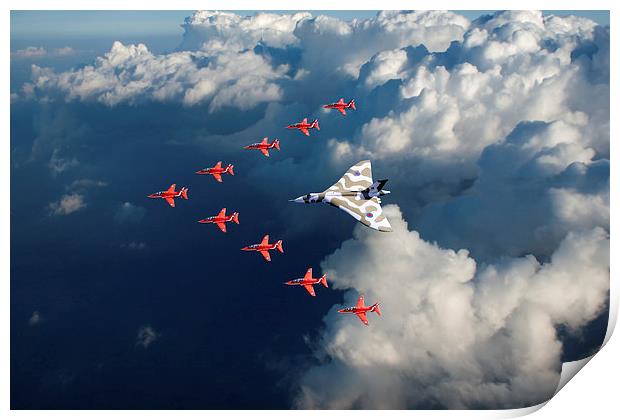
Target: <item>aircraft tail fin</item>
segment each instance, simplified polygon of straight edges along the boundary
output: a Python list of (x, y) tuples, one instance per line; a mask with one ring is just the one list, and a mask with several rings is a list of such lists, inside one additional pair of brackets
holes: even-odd
[(237, 224), (239, 224), (239, 220), (238, 217), (239, 213), (238, 212), (234, 212), (232, 216), (232, 221)]
[(275, 245), (276, 245), (276, 250), (277, 248), (279, 252), (284, 253), (282, 245), (282, 240), (278, 240)]
[(226, 169), (227, 170), (229, 174), (234, 176), (235, 175), (234, 172), (234, 165), (230, 164), (229, 164)]
[(318, 119), (315, 119), (312, 123), (311, 128), (315, 128), (320, 131), (319, 122), (318, 124)]
[(380, 307), (379, 308), (379, 303), (375, 303), (370, 310), (372, 312), (376, 312), (377, 314), (377, 315), (381, 316)]
[(328, 288), (328, 285), (326, 279), (326, 275), (324, 274), (320, 279), (320, 283), (326, 288)]
[(356, 110), (355, 101), (354, 99), (351, 99), (347, 106), (352, 109), (355, 110)]
[[(387, 179), (383, 179), (385, 180), (380, 180), (376, 181), (370, 186), (363, 191), (364, 196), (369, 197), (374, 197), (380, 195), (384, 195), (379, 193), (383, 190), (383, 188), (388, 181)], [(385, 194), (389, 194), (389, 191), (386, 191)]]
[(185, 198), (183, 199), (188, 200), (188, 189), (187, 187), (183, 187), (180, 192), (182, 198)]
[(275, 139), (273, 143), (274, 147), (278, 150), (280, 151), (280, 143), (278, 139)]

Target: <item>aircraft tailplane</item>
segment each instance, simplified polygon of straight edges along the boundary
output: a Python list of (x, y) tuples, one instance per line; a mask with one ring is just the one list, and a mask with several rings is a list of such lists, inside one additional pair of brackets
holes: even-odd
[(324, 274), (320, 279), (320, 283), (326, 288), (328, 288), (328, 285), (326, 279), (326, 275)]
[[(374, 197), (382, 194), (379, 193), (383, 190), (383, 188), (388, 181), (387, 179), (383, 179), (385, 180), (380, 180), (376, 181), (370, 186), (363, 191), (363, 195), (366, 197)], [(389, 193), (390, 192), (386, 192), (385, 194)]]

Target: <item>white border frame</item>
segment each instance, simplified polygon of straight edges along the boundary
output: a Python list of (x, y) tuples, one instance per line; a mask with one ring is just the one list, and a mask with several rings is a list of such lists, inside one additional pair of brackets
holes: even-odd
[[(10, 57), (10, 10), (190, 10), (201, 8), (228, 10), (384, 10), (402, 9), (465, 10), (530, 9), (554, 10), (610, 10), (611, 42), (611, 92), (610, 115), (617, 115), (617, 89), (616, 85), (618, 38), (617, 2), (598, 0), (579, 1), (523, 0), (518, 2), (478, 0), (465, 3), (452, 0), (417, 1), (385, 0), (378, 2), (367, 0), (341, 0), (337, 2), (324, 0), (303, 1), (265, 0), (261, 2), (246, 0), (215, 0), (207, 2), (180, 0), (171, 1), (93, 0), (86, 2), (75, 0), (58, 0), (51, 2), (32, 0), (5, 0), (1, 21), (4, 28), (3, 57)], [(541, 419), (581, 419), (585, 416), (596, 418), (609, 418), (611, 413), (618, 412), (616, 385), (620, 344), (617, 339), (610, 340), (618, 315), (618, 286), (612, 275), (610, 289), (610, 318), (604, 349), (592, 358), (588, 368), (565, 388), (548, 403), (549, 407), (539, 411), (545, 404), (519, 410), (457, 411), (358, 411), (352, 412), (332, 411), (235, 411), (208, 411), (206, 415), (222, 418), (234, 418), (241, 415), (262, 418), (284, 418), (293, 415), (300, 418), (320, 416), (330, 418), (354, 415), (363, 419), (377, 416), (396, 418), (415, 416), (423, 418), (509, 418), (536, 412), (535, 417)], [(2, 325), (6, 344), (1, 347), (3, 374), (1, 384), (3, 412), (10, 409), (10, 286), (10, 224), (9, 205), (1, 208), (3, 233), (1, 260), (5, 282), (1, 290), (4, 314)], [(10, 58), (2, 68), (5, 93), (0, 115), (5, 142), (1, 170), (4, 192), (10, 196), (10, 154), (9, 149), (10, 129), (9, 123), (10, 107)], [(10, 411), (11, 417), (26, 419), (44, 417), (63, 419), (90, 417), (96, 419), (106, 419), (110, 417), (133, 419), (138, 414), (133, 411)], [(139, 411), (153, 420), (166, 419), (171, 415), (191, 419), (205, 418), (203, 411)], [(575, 374), (588, 360), (573, 362), (563, 367), (561, 386), (569, 373)], [(610, 209), (616, 208), (616, 195), (614, 189), (618, 185), (617, 172), (611, 167), (611, 196)], [(612, 117), (610, 138), (615, 138), (617, 127)], [(611, 273), (616, 274), (617, 265), (611, 257)], [(611, 239), (611, 255), (616, 255), (617, 247)], [(611, 224), (610, 237), (615, 238), (614, 224)], [(612, 141), (611, 155), (615, 154)]]

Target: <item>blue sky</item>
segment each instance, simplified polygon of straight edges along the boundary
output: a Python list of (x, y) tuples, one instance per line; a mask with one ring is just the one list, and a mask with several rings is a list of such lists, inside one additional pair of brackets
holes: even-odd
[[(606, 330), (609, 281), (609, 28), (565, 20), (558, 26), (531, 25), (539, 13), (499, 13), (473, 24), (451, 13), (388, 14), (356, 28), (356, 37), (347, 36), (350, 23), (295, 18), (227, 20), (180, 28), (188, 12), (12, 12), (11, 17), (11, 408), (195, 408), (507, 408), (540, 402), (556, 389), (559, 363), (590, 355), (600, 344)], [(288, 199), (329, 187), (353, 164), (371, 158), (374, 179), (390, 179), (381, 204), (395, 231), (374, 232), (332, 206), (291, 204)], [(382, 305), (382, 317), (371, 315), (369, 328), (335, 310), (355, 303), (360, 293)], [(328, 278), (329, 289), (319, 288), (315, 299), (283, 282), (302, 276), (309, 267)], [(284, 254), (273, 253), (271, 264), (239, 248), (260, 241), (264, 234), (284, 241)], [(223, 232), (196, 222), (224, 208), (239, 212), (240, 223)], [(174, 184), (189, 187), (189, 198), (172, 207), (146, 196)], [(225, 176), (223, 184), (194, 172), (218, 161), (235, 164), (235, 176)], [(242, 147), (266, 137), (280, 139), (281, 149), (266, 157)], [(305, 117), (319, 119), (321, 129), (307, 137), (284, 127)], [(344, 116), (321, 107), (341, 97), (358, 105)], [(343, 19), (371, 17), (375, 12), (327, 12)], [(606, 22), (605, 13), (574, 12)], [(466, 12), (472, 20), (483, 12)]]
[[(185, 17), (190, 15), (192, 11), (11, 11), (11, 38), (16, 39), (24, 38), (33, 39), (43, 37), (70, 38), (87, 36), (91, 37), (115, 35), (119, 36), (138, 35), (182, 35), (182, 30), (180, 25)], [(559, 10), (547, 13), (562, 15), (572, 14), (589, 18), (603, 25), (609, 24), (609, 11), (579, 11)], [(364, 18), (375, 16), (376, 11), (330, 11), (312, 11), (313, 14), (326, 14), (343, 19)], [(492, 11), (457, 11), (470, 19), (474, 19), (482, 14)], [(256, 13), (252, 11), (238, 11), (239, 14), (248, 15)]]

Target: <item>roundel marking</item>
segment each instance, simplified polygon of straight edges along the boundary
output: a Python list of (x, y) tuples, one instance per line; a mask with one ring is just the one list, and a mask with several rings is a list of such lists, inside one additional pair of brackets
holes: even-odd
[(366, 216), (367, 218), (371, 218), (373, 217), (373, 213), (372, 212), (368, 212), (367, 214), (366, 212)]
[(354, 173), (355, 176), (360, 176), (361, 174), (359, 170), (356, 170)]

